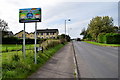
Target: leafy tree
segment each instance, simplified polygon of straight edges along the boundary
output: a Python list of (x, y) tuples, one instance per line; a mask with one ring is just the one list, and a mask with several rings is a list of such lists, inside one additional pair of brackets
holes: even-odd
[(0, 31), (7, 31), (9, 29), (8, 24), (7, 22), (1, 19), (0, 20)]
[(62, 34), (60, 35), (56, 38), (61, 39), (63, 39), (61, 40), (65, 39), (65, 35), (66, 36), (66, 40), (69, 41), (70, 41), (70, 36), (68, 35)]
[(120, 27), (116, 26), (113, 27), (113, 28), (116, 33), (118, 30), (120, 30)]
[(85, 28), (83, 28), (81, 33), (79, 34), (82, 35), (86, 35), (87, 34)]
[(82, 35), (83, 35), (83, 39), (85, 39), (92, 40), (92, 39), (91, 35), (86, 32), (88, 31), (84, 29), (86, 28), (83, 28), (81, 33), (79, 34)]
[(0, 32), (2, 32), (2, 37), (8, 35), (7, 29), (8, 30), (9, 29), (8, 24), (7, 22), (1, 19), (0, 20)]
[(88, 34), (90, 34), (94, 40), (96, 40), (98, 35), (101, 33), (107, 33), (114, 32), (116, 31), (112, 28), (114, 28), (113, 23), (113, 19), (111, 17), (107, 16), (100, 17), (98, 16), (94, 18), (90, 21), (90, 24), (88, 24), (87, 33)]

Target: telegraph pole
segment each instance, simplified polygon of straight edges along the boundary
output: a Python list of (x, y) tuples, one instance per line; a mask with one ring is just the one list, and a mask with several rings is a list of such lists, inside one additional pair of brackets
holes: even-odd
[(65, 21), (65, 41), (66, 39), (66, 19)]

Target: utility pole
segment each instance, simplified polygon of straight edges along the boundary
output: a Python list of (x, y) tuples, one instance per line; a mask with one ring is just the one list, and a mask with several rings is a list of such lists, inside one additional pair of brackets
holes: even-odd
[(66, 39), (66, 19), (65, 21), (65, 41)]

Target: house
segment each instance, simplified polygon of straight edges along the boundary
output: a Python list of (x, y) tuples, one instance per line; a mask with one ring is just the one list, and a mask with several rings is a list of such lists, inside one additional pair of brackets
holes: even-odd
[(46, 39), (56, 39), (59, 33), (58, 29), (40, 29), (38, 30), (37, 31), (37, 38)]
[[(20, 39), (24, 38), (23, 37), (23, 30), (21, 30), (21, 31), (15, 34), (14, 37), (16, 37)], [(25, 32), (26, 39), (27, 38), (29, 38), (29, 35), (28, 37), (29, 33), (27, 32)]]
[(32, 32), (30, 33), (28, 33), (26, 37), (30, 39), (34, 39), (34, 33)]
[[(59, 33), (58, 29), (40, 29), (38, 30), (37, 31), (37, 38), (40, 39), (56, 39)], [(25, 32), (25, 34), (26, 38), (33, 39), (34, 39), (34, 32), (28, 33), (29, 32)], [(15, 37), (22, 39), (23, 37), (23, 30), (15, 34)]]

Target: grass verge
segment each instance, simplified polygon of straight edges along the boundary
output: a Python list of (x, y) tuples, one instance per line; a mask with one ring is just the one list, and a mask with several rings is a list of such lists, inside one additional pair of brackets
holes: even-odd
[[(47, 62), (58, 50), (64, 46), (63, 44), (59, 44), (55, 46), (51, 48), (50, 47), (47, 51), (46, 49), (42, 54), (41, 52), (37, 53), (37, 64), (34, 64), (34, 51), (31, 50), (30, 52), (30, 50), (26, 51), (26, 59), (24, 59), (21, 51), (19, 51), (16, 53), (14, 52), (13, 54), (9, 54), (9, 52), (7, 53), (2, 53), (3, 57), (2, 64), (2, 69), (3, 71), (2, 76), (3, 80), (7, 79), (8, 78), (26, 78), (30, 75), (37, 70)], [(8, 54), (10, 55), (7, 55)]]
[(91, 41), (82, 41), (84, 42), (92, 44), (101, 46), (105, 46), (116, 47), (120, 47), (120, 44), (111, 44), (99, 43)]

